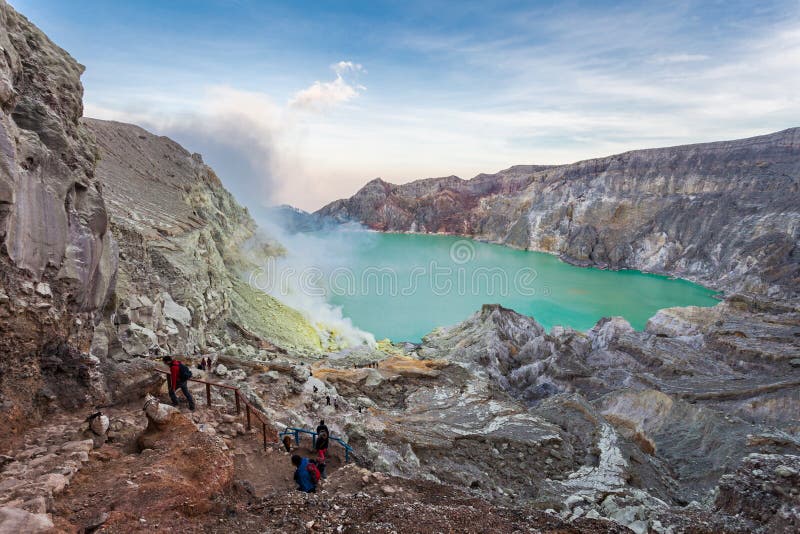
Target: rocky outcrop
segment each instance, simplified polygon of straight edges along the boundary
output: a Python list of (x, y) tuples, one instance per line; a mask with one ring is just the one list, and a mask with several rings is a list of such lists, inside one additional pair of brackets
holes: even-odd
[(0, 60), (0, 271), (0, 400), (0, 423), (7, 429), (0, 441), (54, 409), (109, 402), (145, 393), (153, 387), (152, 363), (143, 357), (155, 349), (168, 353), (193, 354), (240, 342), (254, 349), (253, 354), (290, 349), (309, 354), (321, 351), (320, 336), (301, 314), (242, 282), (244, 272), (255, 267), (240, 253), (246, 241), (251, 249), (270, 253), (254, 236), (256, 225), (197, 154), (191, 154), (176, 143), (131, 125), (82, 118), (81, 66), (8, 5), (0, 1), (0, 45), (5, 53)]
[(97, 361), (85, 352), (92, 335), (91, 313), (102, 308), (115, 282), (117, 250), (108, 225), (108, 215), (95, 172), (96, 148), (91, 136), (79, 122), (82, 112), (81, 65), (4, 2), (0, 1), (0, 125), (0, 332), (0, 400), (0, 424), (5, 430), (2, 440), (18, 430), (20, 421), (28, 425), (56, 406), (71, 407), (84, 402), (104, 399)]
[[(84, 123), (97, 139), (100, 157), (97, 170), (108, 202), (112, 229), (118, 238), (120, 250), (120, 270), (117, 284), (113, 326), (103, 333), (107, 337), (111, 333), (109, 352), (113, 358), (123, 359), (142, 355), (156, 345), (169, 352), (194, 353), (231, 344), (245, 332), (274, 345), (304, 351), (320, 350), (318, 337), (302, 316), (265, 294), (257, 292), (240, 279), (243, 273), (251, 266), (241, 252), (244, 245), (254, 239), (256, 226), (245, 208), (238, 204), (198, 154), (192, 154), (170, 139), (154, 135), (134, 125), (84, 118)], [(272, 307), (273, 313), (268, 316), (263, 309)]]
[(321, 349), (318, 335), (301, 314), (247, 284), (243, 279), (244, 272), (253, 267), (241, 251), (255, 239), (255, 224), (245, 208), (238, 204), (198, 154), (192, 154), (170, 139), (154, 135), (134, 125), (83, 118), (82, 123), (94, 136), (99, 148), (99, 160), (96, 173), (108, 204), (111, 228), (119, 243), (120, 256), (118, 277), (113, 296), (102, 322), (95, 330), (91, 348), (92, 354), (104, 362), (103, 369), (110, 392), (129, 395), (134, 382), (140, 383), (139, 395), (150, 388), (146, 377), (153, 375), (147, 357), (152, 350), (173, 354), (205, 353), (240, 343), (251, 349), (253, 356), (268, 351), (295, 350), (309, 354)]
[(800, 210), (800, 129), (795, 128), (773, 134), (740, 140), (637, 151), (565, 165), (548, 167), (519, 166), (491, 175), (481, 175), (466, 181), (453, 176), (393, 185), (376, 178), (350, 198), (334, 202), (315, 213), (324, 220), (360, 222), (373, 229), (385, 231), (452, 233), (560, 255), (569, 262), (613, 268), (630, 268), (689, 278), (717, 289), (760, 294), (776, 298), (797, 298), (800, 285)]
[[(335, 386), (337, 393), (346, 397), (350, 412), (358, 405), (369, 411), (347, 417), (343, 430), (368, 463), (381, 471), (466, 486), (490, 498), (554, 509), (565, 519), (606, 517), (639, 532), (706, 524), (709, 531), (762, 531), (770, 524), (784, 525), (786, 503), (764, 503), (765, 511), (737, 517), (747, 497), (731, 494), (747, 457), (754, 454), (793, 455), (799, 450), (796, 436), (800, 377), (789, 356), (800, 352), (797, 309), (739, 298), (711, 308), (666, 309), (651, 320), (646, 331), (637, 333), (621, 318), (604, 319), (586, 333), (556, 327), (549, 334), (533, 319), (491, 304), (461, 324), (431, 332), (419, 346), (405, 346), (406, 357), (373, 353), (374, 364), (364, 365), (360, 355), (350, 353), (314, 369), (314, 377)], [(725, 514), (712, 505), (715, 492), (726, 492)], [(415, 373), (397, 373), (398, 361)]]

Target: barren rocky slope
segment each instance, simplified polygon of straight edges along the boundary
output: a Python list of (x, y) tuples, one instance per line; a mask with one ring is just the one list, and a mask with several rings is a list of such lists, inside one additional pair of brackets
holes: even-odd
[(153, 347), (172, 354), (207, 352), (224, 348), (233, 353), (237, 352), (236, 341), (246, 339), (256, 345), (247, 352), (252, 357), (259, 351), (290, 349), (301, 352), (316, 352), (322, 350), (318, 334), (300, 313), (253, 289), (241, 277), (250, 266), (242, 251), (246, 242), (266, 254), (270, 253), (269, 244), (254, 237), (256, 227), (246, 210), (238, 204), (198, 154), (192, 154), (170, 139), (154, 135), (134, 125), (84, 118), (83, 123), (97, 140), (99, 157), (96, 173), (108, 205), (111, 229), (119, 245), (119, 270), (114, 292), (106, 308), (104, 318), (95, 328), (91, 352), (103, 362), (104, 375), (111, 396), (129, 391), (132, 380), (145, 380), (152, 377), (150, 360), (144, 358)]
[[(498, 306), (487, 306), (462, 324), (432, 332), (419, 346), (405, 346), (402, 361), (383, 358), (377, 368), (350, 368), (360, 363), (357, 354), (328, 362), (313, 375), (336, 386), (337, 391), (370, 410), (371, 418), (347, 418), (343, 429), (374, 466), (391, 473), (453, 483), (493, 499), (555, 509), (565, 517), (607, 517), (643, 533), (669, 527), (682, 531), (682, 515), (715, 516), (718, 530), (762, 530), (788, 532), (800, 525), (800, 491), (780, 476), (764, 471), (763, 491), (776, 493), (771, 498), (736, 483), (748, 474), (741, 465), (761, 461), (787, 466), (791, 478), (800, 450), (800, 360), (791, 360), (800, 353), (800, 310), (739, 299), (712, 308), (675, 308), (657, 313), (644, 332), (636, 332), (621, 317), (601, 321), (588, 333), (556, 328), (549, 334), (534, 320)], [(771, 501), (770, 511), (748, 512), (745, 500)]]
[(516, 166), (492, 175), (482, 174), (466, 182), (455, 176), (427, 179), (396, 186), (375, 178), (349, 199), (335, 201), (315, 213), (324, 220), (358, 221), (376, 230), (408, 232), (441, 232), (471, 236), (516, 247), (555, 253), (578, 264), (637, 269), (688, 278), (720, 290), (752, 292), (776, 298), (797, 298), (800, 282), (800, 129), (796, 128), (748, 139), (637, 151), (557, 167)]

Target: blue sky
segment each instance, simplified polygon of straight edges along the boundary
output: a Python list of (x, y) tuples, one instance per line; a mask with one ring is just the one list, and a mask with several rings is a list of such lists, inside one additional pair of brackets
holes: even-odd
[(12, 0), (12, 4), (88, 68), (84, 75), (86, 115), (135, 122), (155, 132), (171, 136), (191, 150), (201, 152), (239, 199), (251, 206), (287, 202), (310, 210), (351, 193), (377, 175), (394, 182), (452, 174), (468, 177), (522, 163), (564, 163), (638, 148), (744, 137), (800, 125), (800, 1), (761, 2), (414, 2), (266, 2), (249, 0), (109, 1)]

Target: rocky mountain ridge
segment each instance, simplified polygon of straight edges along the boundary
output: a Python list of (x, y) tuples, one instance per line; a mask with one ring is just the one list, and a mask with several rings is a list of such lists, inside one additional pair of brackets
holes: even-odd
[(468, 181), (454, 176), (426, 179), (396, 186), (375, 178), (349, 199), (334, 201), (314, 214), (323, 221), (357, 221), (372, 229), (384, 231), (457, 234), (526, 249), (555, 253), (571, 263), (620, 269), (629, 268), (686, 278), (719, 290), (753, 293), (781, 299), (797, 299), (800, 277), (800, 129), (796, 128), (747, 139), (636, 151), (559, 166), (515, 166), (492, 175), (482, 174)]

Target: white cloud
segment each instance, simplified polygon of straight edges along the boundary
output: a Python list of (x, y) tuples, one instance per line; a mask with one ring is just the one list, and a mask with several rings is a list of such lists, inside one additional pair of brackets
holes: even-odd
[(333, 81), (327, 82), (315, 81), (311, 86), (296, 93), (289, 101), (289, 106), (296, 109), (318, 111), (329, 109), (341, 103), (351, 101), (367, 88), (362, 85), (347, 81), (345, 75), (352, 74), (356, 75), (365, 71), (362, 65), (348, 61), (340, 61), (330, 66), (337, 76)]
[(657, 56), (652, 60), (656, 63), (666, 64), (675, 63), (683, 63), (705, 61), (710, 59), (710, 56), (703, 54), (695, 54), (681, 53), (677, 54)]
[[(200, 150), (225, 181), (260, 184), (258, 193), (245, 197), (232, 187), (243, 202), (284, 202), (312, 210), (336, 198), (347, 196), (376, 175), (397, 183), (428, 176), (457, 174), (465, 178), (522, 163), (557, 164), (642, 148), (747, 137), (798, 125), (800, 116), (800, 26), (797, 17), (735, 35), (726, 41), (688, 39), (677, 31), (685, 14), (614, 14), (594, 21), (569, 18), (552, 21), (540, 39), (529, 41), (520, 32), (483, 40), (471, 35), (423, 35), (415, 42), (396, 38), (392, 41), (435, 58), (436, 73), (415, 65), (382, 64), (380, 74), (408, 82), (403, 85), (382, 82), (381, 87), (403, 87), (392, 93), (382, 91), (352, 113), (348, 106), (365, 89), (356, 82), (365, 67), (349, 60), (331, 64), (332, 80), (315, 82), (282, 104), (262, 94), (216, 88), (191, 103), (192, 115), (152, 110), (150, 124), (162, 124), (157, 132), (172, 135), (191, 150)], [(238, 172), (236, 163), (246, 161), (248, 168)]]
[(350, 61), (340, 61), (330, 66), (338, 76), (342, 76), (349, 72), (359, 73), (358, 72), (366, 73), (366, 71), (361, 64)]

